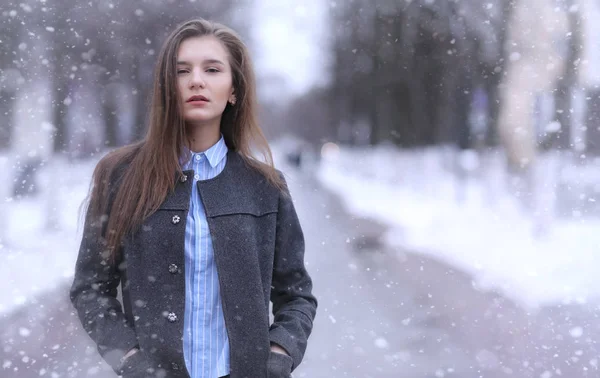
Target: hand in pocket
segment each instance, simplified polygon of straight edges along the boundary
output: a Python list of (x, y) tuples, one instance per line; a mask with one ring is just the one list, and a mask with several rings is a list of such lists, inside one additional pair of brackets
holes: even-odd
[(154, 377), (154, 372), (149, 362), (141, 351), (138, 351), (126, 359), (120, 371), (120, 376), (123, 378), (139, 378)]
[(293, 363), (293, 359), (288, 355), (274, 352), (270, 352), (268, 363), (268, 378), (289, 378), (291, 375), (291, 371)]

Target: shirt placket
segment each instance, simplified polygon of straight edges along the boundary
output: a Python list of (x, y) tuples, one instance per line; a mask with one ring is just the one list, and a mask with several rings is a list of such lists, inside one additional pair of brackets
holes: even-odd
[[(207, 268), (207, 260), (206, 251), (203, 244), (203, 238), (204, 226), (201, 220), (203, 217), (203, 211), (200, 199), (200, 195), (197, 191), (197, 185), (195, 185), (196, 192), (194, 193), (195, 203), (195, 214), (198, 219), (196, 231), (197, 231), (196, 246), (195, 250), (199, 252), (198, 259), (198, 274), (202, 279), (203, 283), (200, 288), (200, 292), (197, 299), (203, 303), (202, 310), (202, 314), (199, 314), (200, 326), (203, 335), (202, 338), (198, 338), (199, 345), (198, 352), (207, 350), (206, 345), (209, 335), (206, 335), (208, 316), (206, 309), (208, 284), (208, 277), (206, 277)], [(204, 160), (201, 154), (194, 155), (195, 177), (195, 182), (205, 178), (205, 167), (203, 164)], [(199, 356), (202, 361), (202, 376), (207, 378), (210, 373), (206, 354), (203, 353)]]

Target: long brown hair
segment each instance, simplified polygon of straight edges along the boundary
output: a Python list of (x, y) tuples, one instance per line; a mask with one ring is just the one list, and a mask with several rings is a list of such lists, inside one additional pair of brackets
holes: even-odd
[[(248, 50), (236, 32), (221, 24), (201, 19), (194, 19), (179, 25), (166, 39), (157, 60), (155, 70), (147, 134), (141, 141), (112, 151), (99, 162), (94, 172), (88, 210), (94, 219), (103, 221), (104, 239), (112, 261), (116, 261), (123, 236), (141, 226), (145, 218), (155, 212), (166, 197), (175, 188), (177, 173), (182, 174), (179, 159), (189, 142), (177, 90), (176, 67), (176, 57), (180, 44), (189, 37), (214, 36), (224, 45), (229, 54), (229, 60), (232, 70), (233, 86), (237, 101), (235, 106), (227, 105), (222, 116), (220, 129), (228, 148), (239, 153), (250, 166), (260, 172), (277, 188), (281, 189), (285, 186), (274, 166), (270, 148), (258, 124), (255, 76)], [(120, 177), (118, 189), (108, 187), (116, 177)], [(258, 151), (262, 156), (264, 163), (254, 155), (252, 151)], [(124, 167), (124, 172), (115, 172), (118, 167)]]

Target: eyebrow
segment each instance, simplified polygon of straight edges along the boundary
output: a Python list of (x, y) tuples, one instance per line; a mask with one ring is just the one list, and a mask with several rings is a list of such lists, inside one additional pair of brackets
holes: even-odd
[[(213, 64), (217, 64), (226, 65), (221, 60), (215, 59), (206, 59), (202, 61), (204, 62), (203, 63)], [(177, 61), (177, 65), (190, 65), (192, 64), (186, 61)]]

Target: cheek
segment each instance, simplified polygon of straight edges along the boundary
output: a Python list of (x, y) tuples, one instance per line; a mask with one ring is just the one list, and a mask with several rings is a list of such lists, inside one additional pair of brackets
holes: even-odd
[(176, 90), (176, 92), (179, 97), (179, 98), (183, 98), (184, 93), (183, 92), (182, 87), (183, 89), (183, 86), (181, 82), (181, 79), (178, 79)]
[(221, 96), (227, 100), (229, 99), (233, 90), (233, 86), (231, 78), (225, 78), (220, 84), (220, 92)]
[(232, 93), (231, 88), (226, 88), (222, 90), (221, 95), (222, 98), (224, 102), (228, 102), (230, 98), (231, 94)]

